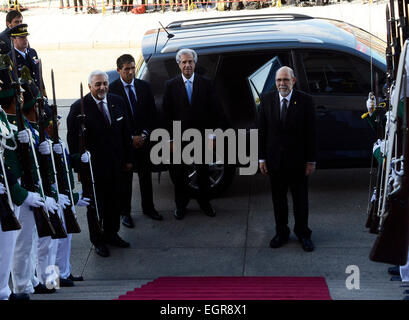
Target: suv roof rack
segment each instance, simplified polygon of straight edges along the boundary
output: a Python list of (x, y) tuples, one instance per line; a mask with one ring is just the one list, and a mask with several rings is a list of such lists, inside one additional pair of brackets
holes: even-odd
[(229, 16), (206, 18), (197, 19), (189, 20), (182, 20), (169, 23), (166, 28), (168, 29), (185, 28), (194, 28), (201, 27), (205, 25), (224, 24), (230, 24), (239, 23), (244, 21), (249, 22), (258, 22), (261, 20), (269, 20), (273, 21), (276, 20), (280, 21), (285, 20), (292, 20), (313, 19), (313, 17), (307, 15), (299, 14), (285, 13), (280, 14), (271, 14), (249, 15), (241, 15)]

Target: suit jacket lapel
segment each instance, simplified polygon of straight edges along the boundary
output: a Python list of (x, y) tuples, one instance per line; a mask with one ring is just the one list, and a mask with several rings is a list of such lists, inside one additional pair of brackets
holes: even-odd
[(191, 100), (191, 105), (193, 105), (194, 101), (198, 94), (200, 83), (200, 77), (196, 74), (195, 73), (193, 84), (193, 88)]
[(271, 110), (272, 114), (272, 119), (273, 123), (277, 123), (276, 122), (280, 123), (280, 101), (278, 92), (276, 92), (276, 94), (274, 96), (274, 101), (272, 101), (272, 106)]

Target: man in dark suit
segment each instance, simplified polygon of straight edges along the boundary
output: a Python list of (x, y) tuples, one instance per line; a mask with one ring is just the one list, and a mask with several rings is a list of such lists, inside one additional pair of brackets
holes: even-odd
[[(121, 96), (124, 100), (131, 130), (133, 151), (132, 156), (133, 170), (138, 173), (140, 188), (143, 214), (144, 214), (155, 220), (161, 220), (164, 218), (155, 210), (153, 201), (152, 180), (149, 141), (149, 136), (155, 125), (156, 115), (156, 110), (155, 101), (149, 83), (135, 78), (135, 60), (130, 54), (124, 54), (117, 59), (117, 70), (120, 75), (119, 79), (111, 83), (109, 87), (110, 92)], [(123, 172), (122, 183), (122, 208), (121, 212), (122, 218), (122, 223), (126, 226), (132, 228), (134, 225), (131, 216), (132, 182), (133, 178), (133, 171)]]
[[(202, 135), (202, 145), (205, 149), (208, 145), (208, 137), (204, 136), (205, 129), (213, 129), (219, 127), (222, 120), (220, 109), (216, 105), (215, 92), (210, 80), (194, 72), (197, 60), (197, 55), (195, 51), (190, 49), (180, 49), (176, 55), (176, 60), (182, 73), (172, 79), (167, 81), (163, 98), (163, 112), (165, 123), (165, 127), (171, 135), (174, 121), (180, 121), (182, 133), (188, 129), (198, 129)], [(190, 199), (188, 185), (188, 167), (182, 160), (182, 164), (172, 163), (170, 170), (170, 174), (174, 176), (176, 209), (174, 215), (176, 219), (183, 219), (186, 212), (186, 207)], [(210, 203), (210, 197), (209, 193), (210, 183), (209, 178), (208, 165), (203, 162), (195, 163), (199, 190), (198, 202), (202, 211), (207, 215), (213, 217), (216, 213)], [(181, 152), (181, 150), (173, 150), (173, 141), (171, 141), (171, 152)], [(187, 141), (182, 146), (187, 145)]]
[(7, 54), (11, 49), (10, 45), (11, 41), (10, 34), (11, 29), (16, 26), (23, 23), (23, 17), (20, 11), (16, 10), (12, 10), (7, 13), (6, 18), (6, 29), (1, 32), (0, 35), (0, 54)]
[[(108, 93), (108, 77), (106, 73), (101, 71), (95, 71), (90, 74), (88, 82), (90, 92), (83, 98), (85, 118), (85, 145), (91, 156), (92, 168), (94, 177), (99, 214), (102, 219), (103, 237), (90, 233), (91, 242), (95, 245), (97, 254), (105, 257), (110, 255), (106, 244), (124, 248), (129, 247), (129, 243), (121, 239), (118, 234), (120, 226), (120, 179), (122, 171), (131, 170), (132, 166), (130, 157), (131, 147), (130, 131), (128, 127), (123, 98), (116, 95)], [(67, 120), (67, 141), (72, 155), (74, 168), (77, 172), (79, 167), (79, 161), (85, 162), (90, 161), (86, 153), (80, 155), (79, 140), (80, 123), (78, 117), (81, 112), (81, 101), (77, 100), (71, 107)]]
[(311, 231), (308, 227), (308, 176), (315, 172), (316, 150), (316, 131), (315, 108), (312, 98), (308, 95), (293, 88), (296, 81), (293, 70), (288, 67), (281, 67), (276, 74), (276, 84), (278, 91), (271, 91), (261, 96), (261, 103), (259, 109), (258, 127), (259, 133), (259, 168), (263, 174), (268, 174), (270, 178), (276, 226), (276, 234), (270, 243), (270, 247), (275, 248), (280, 247), (288, 241), (290, 231), (288, 227), (288, 212), (287, 193), (289, 188), (292, 195), (295, 221), (294, 232), (300, 241), (305, 251), (313, 251), (314, 246), (311, 240)]

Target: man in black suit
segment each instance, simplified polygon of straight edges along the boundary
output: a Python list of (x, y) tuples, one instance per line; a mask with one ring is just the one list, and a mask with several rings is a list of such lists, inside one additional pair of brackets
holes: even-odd
[(288, 212), (287, 193), (289, 188), (292, 195), (295, 221), (294, 232), (300, 241), (305, 251), (313, 251), (314, 247), (311, 238), (311, 231), (308, 227), (308, 176), (315, 172), (316, 150), (316, 126), (314, 102), (310, 96), (293, 88), (296, 81), (293, 70), (288, 67), (281, 67), (276, 74), (276, 84), (278, 91), (271, 91), (261, 96), (261, 103), (259, 109), (258, 127), (259, 133), (259, 167), (262, 173), (269, 175), (271, 183), (273, 204), (276, 224), (276, 234), (270, 243), (270, 247), (275, 248), (280, 247), (288, 241), (290, 231), (288, 227)]
[[(156, 110), (155, 101), (149, 83), (135, 78), (135, 60), (130, 54), (124, 54), (117, 59), (117, 70), (120, 75), (120, 78), (111, 83), (109, 87), (110, 92), (121, 96), (125, 102), (132, 136), (132, 156), (133, 170), (138, 173), (140, 188), (143, 214), (144, 214), (155, 220), (161, 220), (164, 218), (155, 210), (153, 201), (152, 180), (149, 141), (149, 136), (155, 125), (156, 115)], [(134, 225), (131, 216), (132, 182), (133, 178), (133, 171), (123, 172), (122, 183), (122, 208), (121, 212), (122, 218), (122, 223), (126, 226), (132, 228)]]
[[(85, 118), (85, 145), (91, 156), (92, 168), (94, 177), (99, 214), (102, 219), (103, 237), (90, 233), (91, 242), (95, 245), (97, 254), (105, 257), (110, 255), (106, 244), (124, 248), (129, 247), (129, 243), (121, 239), (118, 234), (120, 226), (120, 179), (122, 171), (131, 170), (132, 166), (130, 157), (131, 147), (130, 131), (128, 127), (123, 98), (116, 95), (108, 93), (108, 77), (106, 73), (101, 71), (95, 71), (90, 74), (88, 81), (90, 92), (83, 98)], [(71, 107), (67, 120), (67, 140), (72, 157), (74, 169), (78, 171), (80, 158), (83, 163), (90, 161), (86, 153), (80, 155), (79, 140), (80, 121), (78, 117), (81, 112), (81, 101), (77, 100)]]
[(10, 32), (12, 28), (18, 25), (23, 23), (23, 17), (20, 11), (16, 10), (12, 10), (7, 13), (6, 18), (6, 29), (1, 32), (0, 35), (0, 54), (7, 54), (11, 49), (10, 45), (11, 41)]
[[(220, 109), (216, 105), (215, 92), (210, 80), (194, 72), (197, 60), (197, 55), (195, 51), (190, 49), (180, 49), (176, 55), (176, 60), (181, 71), (181, 74), (166, 82), (165, 92), (163, 98), (163, 112), (165, 123), (165, 127), (171, 135), (174, 121), (180, 121), (182, 133), (188, 129), (198, 129), (202, 135), (202, 145), (204, 150), (208, 145), (208, 137), (204, 136), (205, 129), (213, 129), (219, 127), (222, 120)], [(184, 163), (182, 158), (182, 163), (172, 163), (170, 169), (170, 174), (174, 177), (176, 209), (174, 215), (176, 219), (183, 219), (186, 212), (186, 207), (190, 198), (188, 186), (188, 166)], [(216, 213), (210, 203), (210, 197), (209, 193), (210, 183), (209, 178), (208, 165), (201, 161), (201, 163), (195, 163), (199, 190), (198, 202), (202, 211), (210, 217), (214, 217)], [(181, 150), (173, 150), (173, 141), (171, 141), (171, 152), (181, 152)], [(182, 145), (182, 147), (188, 143), (185, 141)], [(205, 155), (205, 149), (201, 154)]]

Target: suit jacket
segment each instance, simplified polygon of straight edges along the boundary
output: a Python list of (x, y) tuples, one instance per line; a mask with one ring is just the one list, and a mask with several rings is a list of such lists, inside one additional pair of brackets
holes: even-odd
[(164, 126), (172, 135), (172, 121), (181, 121), (182, 131), (190, 128), (194, 128), (199, 130), (219, 128), (223, 127), (223, 116), (220, 105), (218, 106), (215, 96), (215, 91), (210, 80), (196, 73), (195, 72), (191, 101), (191, 105), (189, 102), (186, 88), (181, 75), (167, 81), (163, 98), (163, 108)]
[(0, 54), (9, 54), (7, 53), (11, 50), (10, 45), (11, 41), (10, 32), (12, 30), (6, 27), (6, 29), (1, 32), (0, 35)]
[[(93, 98), (89, 92), (84, 98), (85, 128), (86, 126), (85, 137), (86, 148), (91, 154), (91, 158), (93, 171), (96, 181), (107, 180), (111, 179), (120, 175), (124, 164), (131, 162), (130, 154), (131, 150), (130, 137), (131, 134), (127, 122), (124, 103), (122, 98), (116, 95), (108, 93), (107, 97), (108, 107), (111, 119), (110, 127), (105, 123), (104, 118)], [(73, 167), (78, 171), (80, 162), (79, 135), (80, 123), (78, 116), (81, 112), (81, 101), (77, 100), (71, 107), (67, 119), (67, 140), (72, 158), (77, 160), (73, 162)]]
[(268, 170), (273, 171), (284, 169), (289, 169), (304, 173), (306, 162), (316, 162), (316, 119), (314, 103), (312, 97), (301, 91), (294, 89), (289, 104), (284, 126), (280, 120), (280, 103), (279, 96), (277, 91), (271, 91), (261, 96), (261, 103), (259, 107), (258, 119), (259, 141), (259, 159), (266, 159)]
[[(31, 76), (34, 80), (38, 88), (40, 88), (40, 79), (39, 60), (38, 55), (35, 49), (29, 47), (28, 49), (27, 47), (27, 53), (25, 58), (16, 50), (15, 49), (16, 59), (16, 63), (19, 77), (20, 75), (21, 77), (21, 70), (24, 65), (28, 67), (30, 71), (31, 75)], [(11, 51), (8, 54), (12, 59), (12, 55)]]
[(148, 82), (134, 78), (134, 83), (137, 101), (136, 106), (136, 114), (132, 115), (131, 107), (126, 91), (120, 78), (117, 79), (109, 85), (109, 91), (114, 94), (121, 96), (124, 100), (131, 130), (133, 135), (140, 135), (144, 131), (149, 135), (156, 125), (156, 107), (154, 97), (152, 93), (151, 88)]

